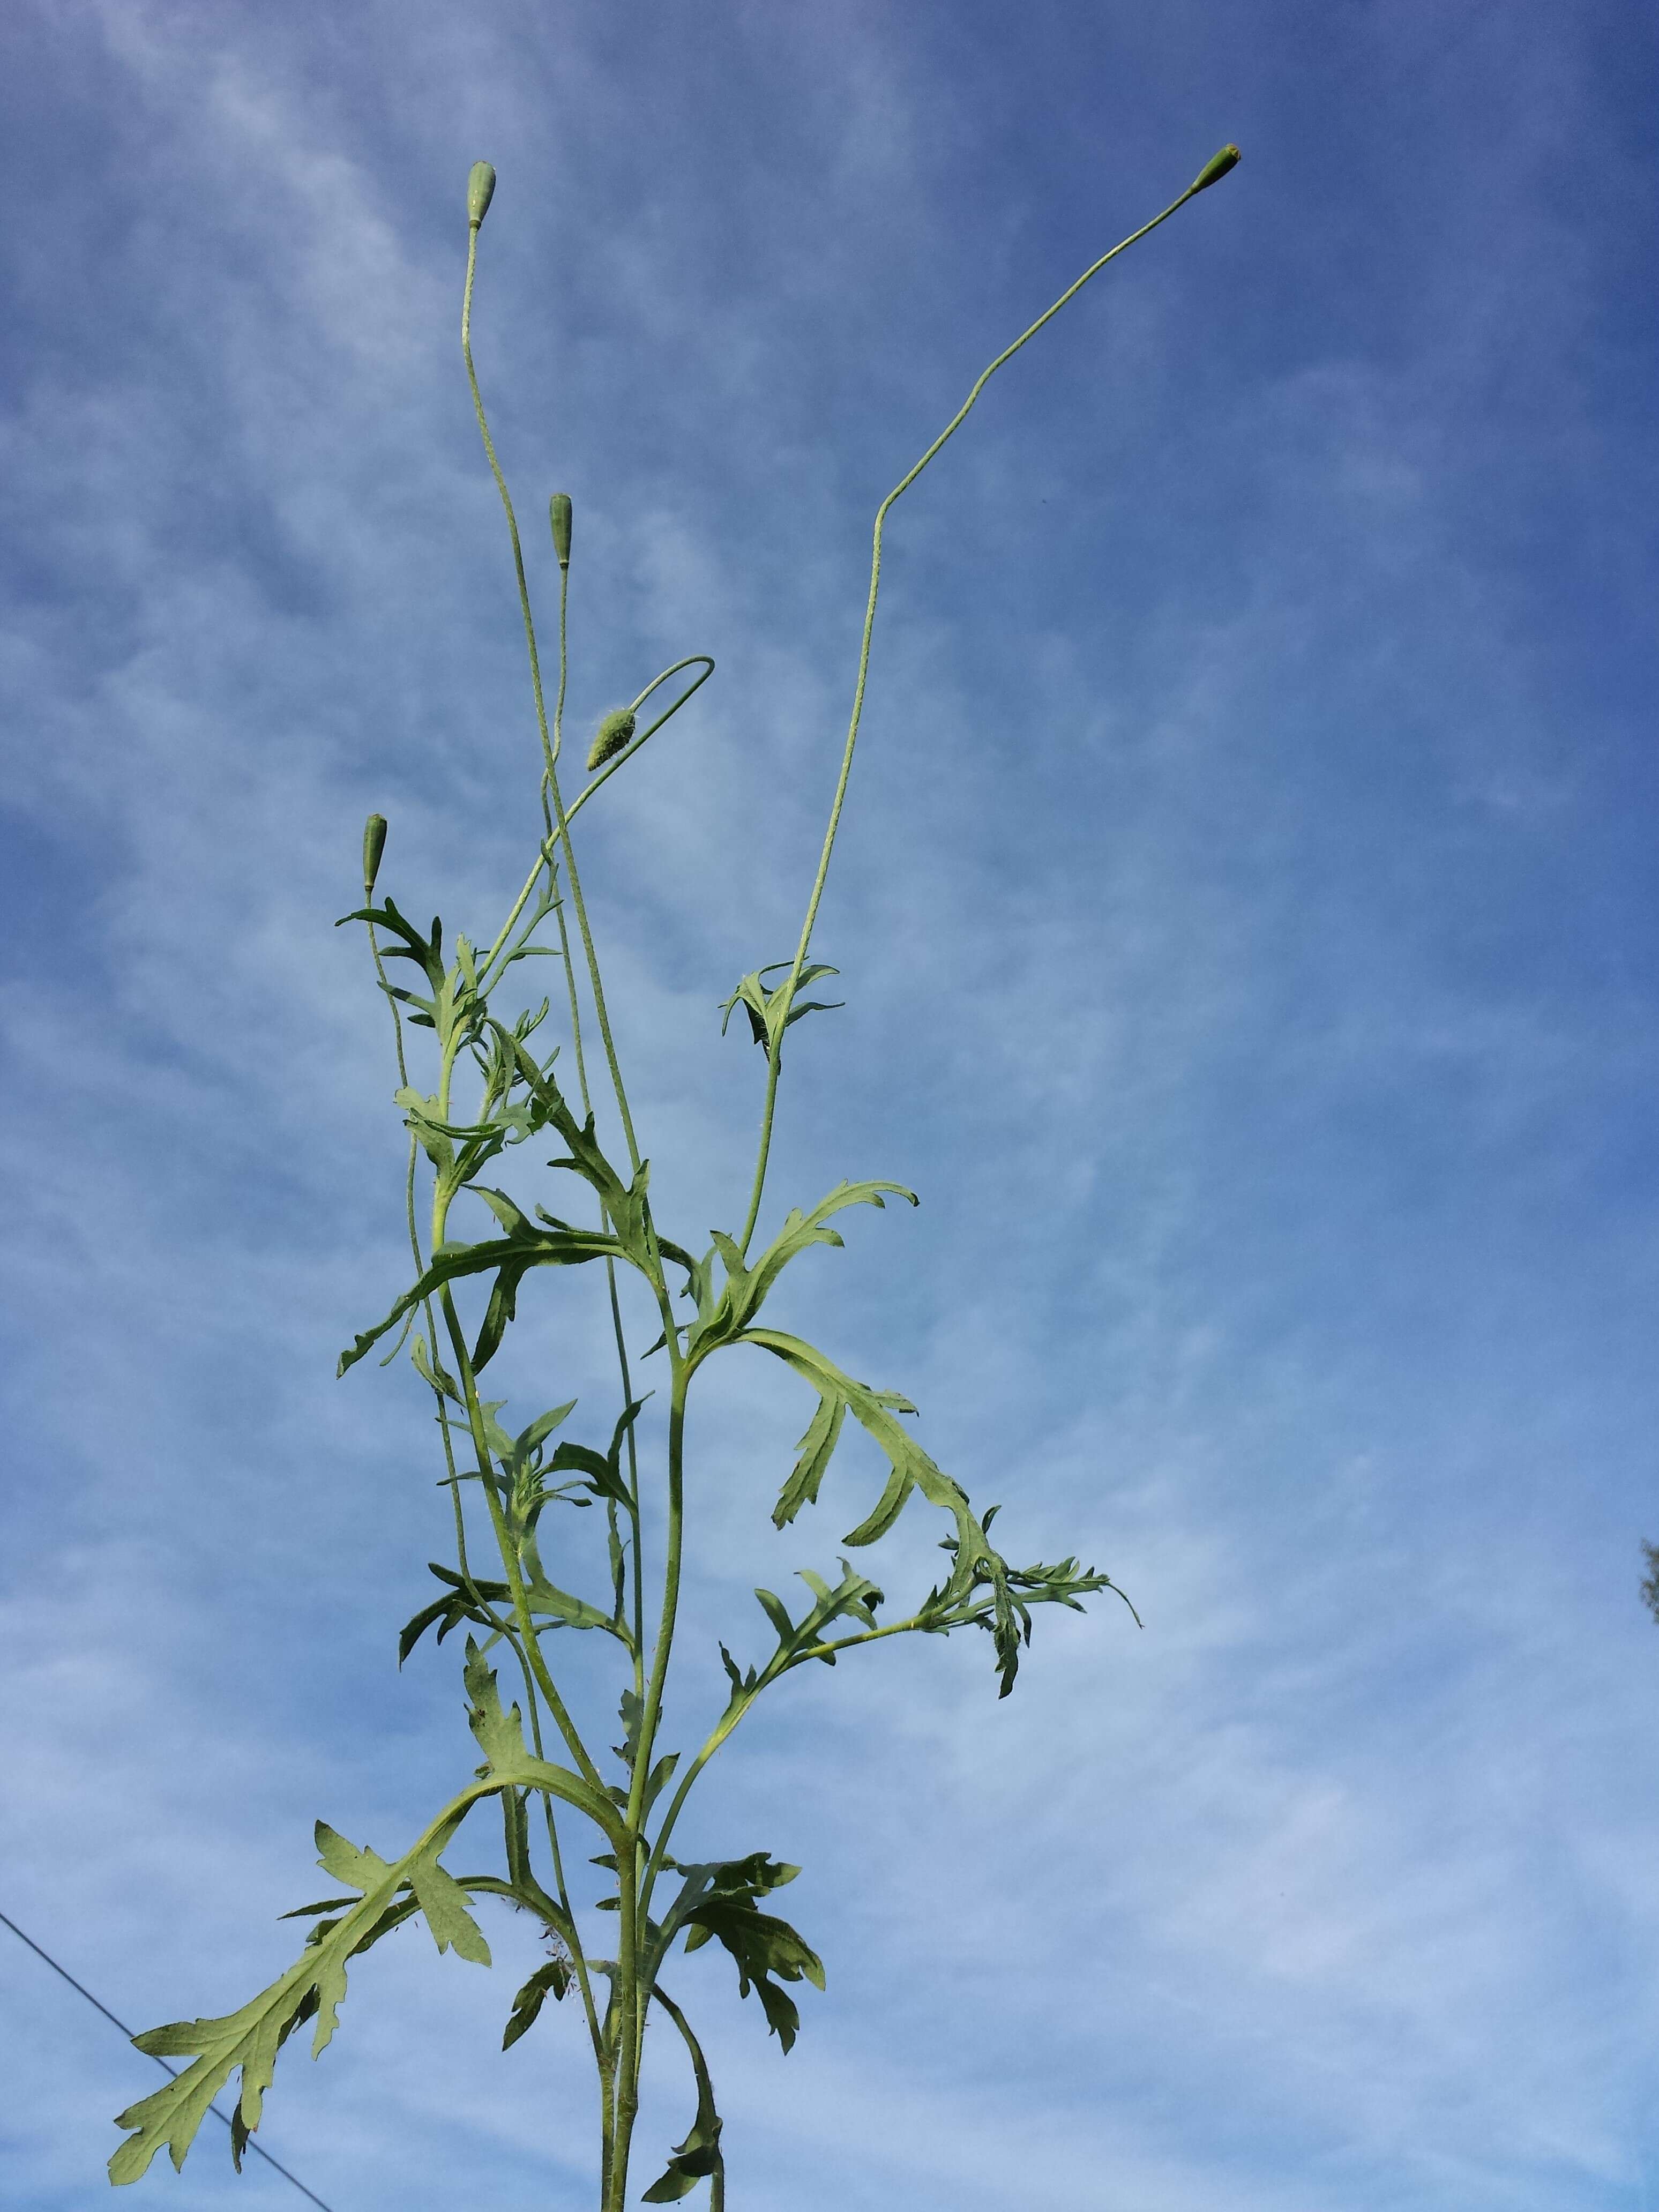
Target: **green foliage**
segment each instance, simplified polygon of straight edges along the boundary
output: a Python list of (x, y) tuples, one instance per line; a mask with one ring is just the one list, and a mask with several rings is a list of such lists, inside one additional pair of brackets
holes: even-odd
[(658, 1984), (652, 1995), (678, 2030), (687, 2046), (699, 2097), (693, 2124), (684, 2141), (675, 2148), (665, 2173), (642, 2194), (642, 2202), (654, 2203), (674, 2202), (690, 2193), (703, 2178), (710, 2179), (712, 2212), (722, 2212), (724, 2196), (724, 2169), (720, 2145), (722, 2122), (715, 2106), (711, 2081), (701, 2048), (681, 2010)]
[(738, 1862), (683, 1868), (684, 1887), (665, 1924), (672, 1932), (685, 1929), (685, 1949), (690, 1953), (714, 1938), (720, 1942), (737, 1963), (740, 1996), (748, 1996), (752, 1986), (761, 2001), (769, 2027), (787, 2052), (795, 2039), (800, 2021), (797, 2007), (778, 1983), (806, 1980), (821, 1991), (825, 1986), (823, 1963), (787, 1922), (759, 1911), (757, 1900), (798, 1875), (799, 1867), (773, 1863), (763, 1851)]
[[(741, 1004), (748, 1018), (754, 1043), (775, 1052), (780, 1048), (784, 1033), (790, 1025), (814, 1012), (838, 1010), (844, 1002), (799, 1001), (795, 992), (823, 976), (839, 974), (839, 969), (823, 963), (811, 963), (795, 974), (792, 962), (781, 962), (745, 975), (731, 997), (721, 1004), (723, 1035), (726, 1031), (732, 1012)], [(769, 988), (766, 976), (783, 973), (786, 981)]]
[(249, 2133), (258, 2124), (264, 2091), (271, 2082), (277, 2051), (295, 2028), (314, 2019), (312, 2054), (318, 2057), (334, 2034), (339, 2004), (346, 1994), (346, 1963), (413, 1914), (423, 1914), (441, 1952), (452, 1947), (460, 1957), (489, 1965), (489, 1947), (465, 1907), (464, 1893), (439, 1861), (474, 1800), (498, 1785), (491, 1781), (465, 1792), (450, 1804), (404, 1856), (388, 1863), (371, 1850), (353, 1845), (320, 1820), (315, 1827), (319, 1863), (335, 1880), (359, 1893), (339, 1919), (319, 1922), (298, 1961), (265, 1990), (231, 2014), (163, 2026), (135, 2038), (139, 2049), (159, 2058), (190, 2057), (193, 2062), (165, 2087), (119, 2114), (117, 2124), (135, 2130), (111, 2160), (112, 2181), (137, 2180), (164, 2144), (179, 2168), (209, 2107), (234, 2071), (242, 2075), (232, 2130), (237, 2166)]
[(716, 2172), (722, 2123), (714, 2104), (712, 2090), (701, 2086), (694, 2124), (684, 2140), (676, 2147), (665, 2173), (641, 2194), (642, 2203), (659, 2203), (674, 2202), (690, 2193), (701, 2181)]
[(535, 2023), (549, 1992), (558, 2001), (562, 2001), (571, 1984), (573, 1971), (568, 1957), (559, 1955), (537, 1970), (520, 1988), (514, 1997), (511, 2014), (502, 2038), (502, 2050), (508, 2049)]
[[(584, 788), (568, 804), (560, 783), (572, 501), (556, 493), (549, 508), (560, 589), (558, 690), (549, 717), (517, 521), (478, 391), (469, 340), (477, 241), (496, 177), (481, 162), (470, 176), (462, 345), (477, 421), (512, 544), (542, 751), (539, 827), (527, 878), (489, 946), (410, 921), (389, 894), (374, 902), (388, 840), (385, 818), (371, 815), (363, 840), (362, 923), (393, 1027), (399, 1111), (407, 1139), (410, 1280), (339, 1358), (343, 1375), (392, 1334), (434, 1402), (455, 1546), (453, 1564), (428, 1563), (439, 1590), (402, 1628), (398, 1662), (465, 1626), (468, 1722), (482, 1762), (402, 1856), (388, 1860), (318, 1822), (319, 1863), (343, 1893), (295, 1910), (312, 1923), (298, 1960), (265, 1990), (231, 2014), (155, 2028), (137, 2039), (151, 2054), (191, 2063), (125, 2113), (111, 2179), (136, 2181), (163, 2146), (180, 2166), (213, 2098), (239, 2073), (232, 2147), (239, 2165), (285, 2040), (310, 2022), (314, 2057), (332, 2038), (350, 1962), (410, 1920), (423, 1921), (440, 1953), (487, 1966), (491, 1951), (476, 1909), (491, 1897), (535, 1919), (550, 1954), (514, 1996), (502, 2041), (509, 2048), (540, 2021), (547, 1998), (576, 1997), (600, 2088), (600, 2212), (621, 2212), (627, 2197), (641, 2057), (648, 2021), (660, 2014), (683, 2039), (697, 2091), (694, 2121), (643, 2201), (674, 2203), (708, 2181), (712, 2212), (724, 2206), (721, 2121), (699, 2040), (660, 1979), (673, 1954), (720, 1945), (786, 2052), (801, 2027), (794, 1988), (824, 1989), (823, 1964), (790, 1923), (762, 1907), (799, 1870), (763, 1853), (687, 1865), (670, 1848), (689, 1796), (729, 1735), (785, 1675), (902, 1635), (987, 1631), (1002, 1697), (1011, 1692), (1038, 1606), (1079, 1607), (1112, 1583), (1074, 1559), (1015, 1568), (990, 1540), (993, 1520), (915, 1440), (908, 1398), (856, 1380), (813, 1342), (760, 1319), (787, 1268), (805, 1252), (843, 1245), (836, 1216), (916, 1195), (886, 1180), (843, 1182), (809, 1210), (793, 1209), (751, 1260), (766, 1185), (784, 1039), (796, 1022), (831, 1005), (800, 994), (836, 970), (809, 955), (860, 723), (886, 514), (970, 411), (987, 380), (1121, 247), (1112, 249), (983, 374), (958, 414), (880, 507), (854, 702), (828, 829), (795, 955), (746, 974), (724, 1006), (723, 1027), (739, 1006), (767, 1061), (764, 1108), (746, 1218), (739, 1233), (714, 1232), (701, 1258), (659, 1229), (617, 1053), (570, 829), (578, 813), (691, 698), (714, 665), (703, 653), (677, 661), (601, 724)], [(771, 1645), (744, 1662), (720, 1644), (728, 1694), (700, 1741), (665, 1749), (663, 1727), (688, 1541), (702, 1526), (686, 1503), (685, 1415), (690, 1389), (707, 1361), (738, 1346), (765, 1352), (807, 1386), (815, 1405), (771, 1514), (781, 1531), (817, 1503), (849, 1419), (877, 1444), (887, 1470), (884, 1487), (842, 1541), (862, 1552), (881, 1542), (915, 1496), (945, 1517), (945, 1571), (903, 1607), (842, 1558), (836, 1583), (799, 1567), (806, 1603), (756, 1590)], [(515, 1429), (479, 1389), (532, 1275), (586, 1267), (615, 1339), (617, 1390), (594, 1443), (565, 1434), (577, 1401), (550, 1405)], [(593, 1636), (608, 1657), (622, 1741), (609, 1745), (568, 1704), (550, 1662), (567, 1632)], [(570, 1083), (537, 1036), (553, 1017), (550, 997), (504, 1014), (497, 1003), (526, 960), (556, 961)], [(587, 1218), (574, 1221), (480, 1179), (521, 1162), (538, 1137), (562, 1146), (544, 1164)], [(489, 1869), (458, 1875), (443, 1863), (472, 1808), (488, 1798), (501, 1820)], [(659, 1431), (641, 1432), (649, 1397), (635, 1388), (631, 1332), (644, 1312), (657, 1332)], [(605, 1587), (583, 1592), (585, 1572), (562, 1506), (604, 1525)], [(1238, 156), (1227, 148), (1157, 222), (1224, 174)], [(464, 1199), (490, 1218), (487, 1234), (457, 1235), (451, 1215)], [(641, 731), (639, 710), (692, 667), (669, 704)], [(615, 1956), (594, 1948), (594, 1913), (615, 1933)], [(509, 1665), (516, 1696), (504, 1705), (492, 1656)], [(1644, 1593), (1659, 1614), (1659, 1551)], [(605, 1096), (596, 1104), (589, 1068), (603, 1061)]]

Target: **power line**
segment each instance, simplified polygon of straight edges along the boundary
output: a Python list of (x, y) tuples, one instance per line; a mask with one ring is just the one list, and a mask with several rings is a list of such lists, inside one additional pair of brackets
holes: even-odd
[[(0, 1921), (131, 2042), (135, 2034), (117, 2016), (8, 1916), (0, 1911)], [(331, 2212), (331, 2208), (250, 2136), (246, 2145), (323, 2212)], [(178, 2079), (178, 2070), (154, 2054), (146, 2053), (173, 2079)], [(229, 2129), (233, 2123), (216, 2104), (208, 2108)]]

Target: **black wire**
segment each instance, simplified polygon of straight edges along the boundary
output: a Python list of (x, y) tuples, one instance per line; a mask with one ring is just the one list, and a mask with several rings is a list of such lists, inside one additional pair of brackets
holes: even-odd
[[(134, 2034), (118, 2017), (2, 1911), (0, 1921), (131, 2042)], [(331, 2212), (331, 2208), (250, 2136), (246, 2145), (323, 2212)], [(154, 2054), (146, 2053), (173, 2079), (178, 2079), (178, 2071)], [(215, 2105), (208, 2107), (228, 2129), (233, 2124), (228, 2116)]]

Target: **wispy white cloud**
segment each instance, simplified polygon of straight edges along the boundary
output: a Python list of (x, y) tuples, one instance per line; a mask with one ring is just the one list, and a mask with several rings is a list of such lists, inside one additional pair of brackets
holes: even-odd
[[(392, 817), (386, 881), (475, 927), (515, 878), (535, 742), (495, 499), (455, 357), (460, 179), (480, 153), (503, 187), (486, 233), (478, 349), (544, 595), (545, 493), (578, 500), (573, 735), (661, 665), (706, 648), (717, 679), (592, 822), (592, 886), (662, 1203), (694, 1235), (732, 1213), (758, 1103), (757, 1059), (714, 1002), (792, 933), (847, 710), (870, 514), (994, 348), (1093, 253), (1145, 156), (1246, 142), (1248, 163), (996, 386), (964, 441), (898, 514), (854, 809), (821, 942), (847, 1011), (806, 1026), (792, 1056), (779, 1191), (891, 1172), (923, 1192), (817, 1259), (790, 1307), (872, 1378), (902, 1386), (1018, 1551), (1080, 1548), (1121, 1579), (1147, 1626), (1114, 1603), (1042, 1625), (1015, 1698), (999, 1706), (984, 1647), (900, 1652), (797, 1682), (728, 1753), (725, 1808), (698, 1815), (698, 1848), (755, 1842), (803, 1862), (795, 1897), (830, 1988), (786, 2062), (705, 1959), (737, 2203), (1598, 2207), (1643, 2202), (1657, 1899), (1649, 1851), (1651, 1629), (1636, 1602), (1637, 1535), (1652, 1532), (1650, 803), (1631, 580), (1650, 574), (1626, 317), (1630, 123), (1610, 29), (1524, 12), (1454, 41), (1432, 10), (1331, 27), (1334, 90), (1289, 13), (1239, 26), (1195, 5), (1153, 35), (1041, 8), (1020, 33), (969, 9), (951, 33), (880, 10), (25, 10), (17, 39), (38, 101), (11, 159), (55, 167), (42, 246), (10, 246), (22, 315), (7, 342), (6, 804), (17, 842), (1, 999), (12, 1162), (3, 1906), (143, 2022), (238, 2000), (285, 1958), (319, 1813), (384, 1848), (467, 1759), (450, 1647), (392, 1665), (443, 1539), (422, 1409), (392, 1376), (328, 1370), (402, 1270), (397, 1139), (380, 1015), (350, 930), (357, 822)], [(492, 1923), (493, 1978), (410, 1939), (361, 1965), (323, 2064), (284, 2058), (270, 2142), (337, 2207), (537, 2191), (587, 2202), (586, 2098), (569, 2024), (495, 2051), (528, 1941)], [(784, 1377), (733, 1366), (698, 1434), (689, 1638), (712, 1667), (755, 1583), (827, 1561), (868, 1481), (856, 1458), (783, 1537), (765, 1516), (804, 1413)], [(21, 1953), (1, 2012), (15, 2202), (56, 2212), (101, 2187), (110, 2114), (144, 2068)], [(562, 1293), (538, 1299), (507, 1380), (600, 1389), (604, 1354)], [(222, 2145), (143, 2188), (181, 2206), (220, 2202)], [(883, 1557), (926, 1583), (933, 1532), (918, 1519)], [(678, 2138), (684, 2085), (651, 2086), (653, 2146)]]

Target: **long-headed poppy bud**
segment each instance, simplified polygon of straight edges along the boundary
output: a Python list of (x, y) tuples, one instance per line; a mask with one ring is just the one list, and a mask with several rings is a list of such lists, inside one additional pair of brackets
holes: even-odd
[(590, 773), (597, 769), (626, 747), (635, 735), (635, 716), (630, 709), (616, 709), (606, 714), (599, 725), (586, 764)]
[(1209, 187), (1231, 171), (1242, 159), (1240, 149), (1237, 145), (1229, 143), (1218, 151), (1200, 173), (1189, 190), (1189, 197)]
[(571, 549), (573, 509), (571, 497), (561, 491), (552, 495), (549, 505), (552, 534), (558, 562), (562, 568), (568, 568)]
[(366, 898), (371, 896), (377, 878), (387, 834), (386, 819), (377, 813), (371, 813), (365, 823), (362, 854), (363, 884)]
[(469, 226), (475, 229), (482, 224), (492, 198), (496, 179), (495, 169), (489, 162), (480, 161), (473, 165), (469, 174), (467, 199)]

